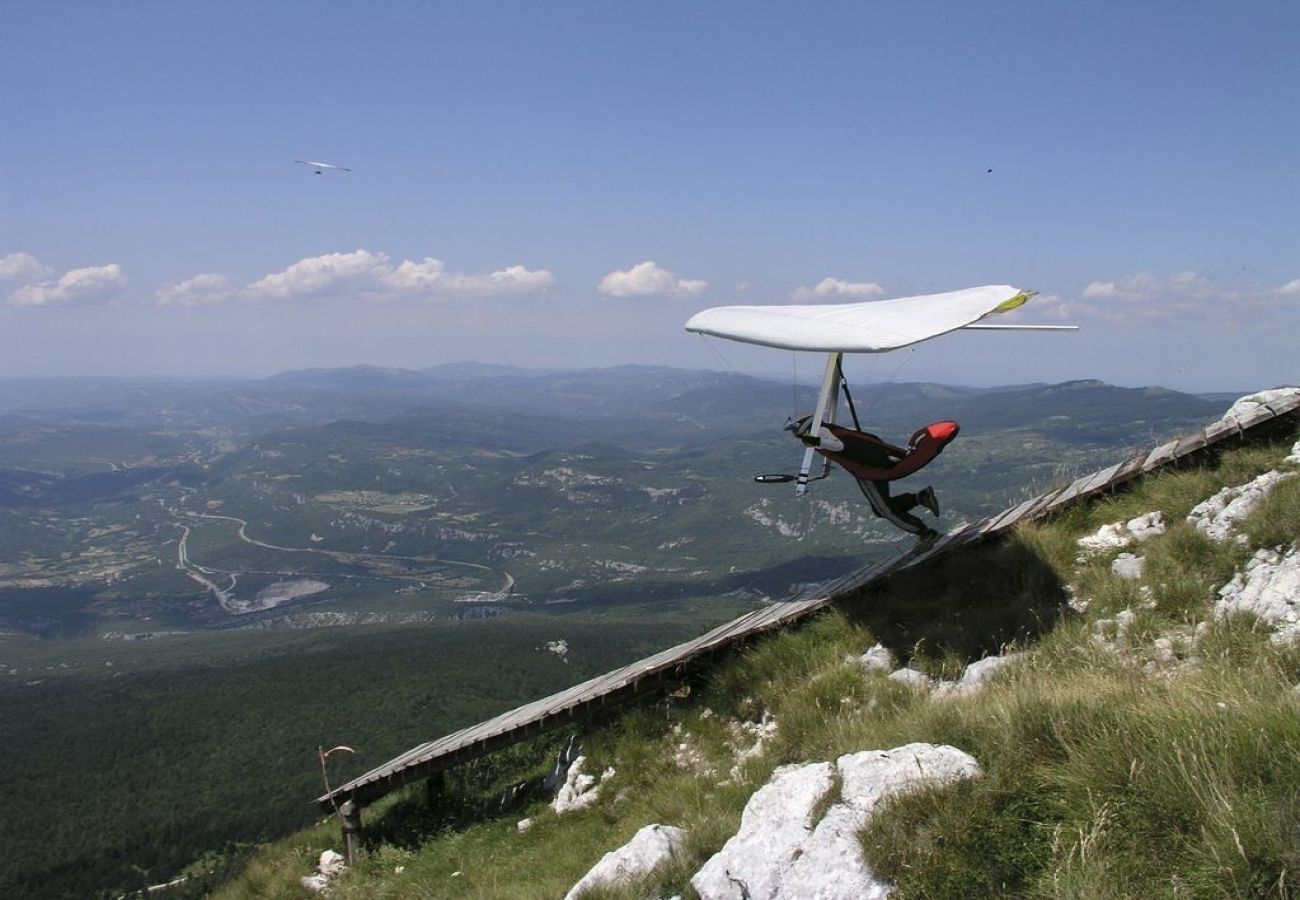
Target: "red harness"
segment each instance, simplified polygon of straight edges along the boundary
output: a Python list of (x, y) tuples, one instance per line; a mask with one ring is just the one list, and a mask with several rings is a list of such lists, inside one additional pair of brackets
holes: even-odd
[(818, 453), (835, 462), (861, 481), (890, 481), (900, 479), (917, 471), (934, 459), (959, 433), (959, 425), (952, 421), (940, 421), (921, 428), (912, 435), (908, 449), (899, 448), (886, 442), (874, 435), (831, 424), (824, 426), (844, 444), (844, 451), (833, 452), (818, 448)]

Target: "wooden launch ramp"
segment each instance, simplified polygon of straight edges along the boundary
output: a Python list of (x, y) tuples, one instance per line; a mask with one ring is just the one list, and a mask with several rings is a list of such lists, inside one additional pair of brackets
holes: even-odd
[(1227, 417), (1185, 437), (1136, 454), (1113, 466), (1082, 476), (1066, 486), (1032, 498), (987, 519), (964, 526), (936, 540), (814, 588), (795, 600), (774, 603), (746, 614), (699, 637), (472, 726), (418, 746), (316, 799), (325, 810), (349, 800), (360, 808), (391, 791), (564, 724), (582, 720), (640, 699), (660, 696), (709, 664), (717, 654), (761, 634), (803, 620), (864, 586), (918, 566), (959, 547), (1001, 535), (1020, 522), (1036, 520), (1122, 486), (1145, 473), (1189, 462), (1218, 445), (1238, 443), (1295, 428), (1300, 412), (1300, 394), (1258, 406), (1236, 417)]

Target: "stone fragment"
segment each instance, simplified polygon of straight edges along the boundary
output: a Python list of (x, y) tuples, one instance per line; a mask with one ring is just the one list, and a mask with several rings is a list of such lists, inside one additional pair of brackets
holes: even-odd
[(1139, 556), (1129, 553), (1122, 553), (1111, 563), (1111, 570), (1114, 575), (1127, 580), (1140, 580), (1144, 572), (1145, 557)]

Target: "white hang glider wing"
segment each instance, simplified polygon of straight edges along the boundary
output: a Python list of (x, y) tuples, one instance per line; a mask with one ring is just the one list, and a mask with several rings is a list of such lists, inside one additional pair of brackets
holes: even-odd
[(352, 171), (351, 169), (343, 166), (323, 162), (303, 160), (295, 160), (295, 163), (309, 167), (313, 169), (317, 175), (323, 174), (325, 171), (347, 173)]
[[(1015, 309), (1027, 302), (1033, 293), (1002, 284), (937, 294), (837, 305), (727, 306), (702, 310), (684, 325), (688, 331), (782, 349), (842, 353), (864, 353), (883, 352), (909, 346), (958, 329), (986, 327), (974, 325), (987, 316)], [(996, 329), (1073, 330), (1071, 326), (1014, 326), (996, 325)]]
[[(686, 331), (774, 348), (828, 353), (828, 360), (810, 433), (816, 435), (822, 424), (835, 421), (842, 379), (841, 364), (844, 353), (879, 353), (906, 347), (961, 329), (996, 330), (1073, 331), (1078, 327), (984, 323), (985, 318), (1022, 307), (1035, 293), (1006, 285), (991, 285), (937, 294), (836, 305), (730, 306), (705, 309), (687, 320)], [(759, 476), (757, 480), (770, 482), (798, 480), (797, 493), (806, 493), (814, 452), (811, 447), (806, 450), (798, 476)]]

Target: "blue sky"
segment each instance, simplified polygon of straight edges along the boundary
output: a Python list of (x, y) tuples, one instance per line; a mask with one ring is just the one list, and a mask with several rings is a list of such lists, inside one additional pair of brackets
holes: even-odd
[[(708, 346), (680, 326), (696, 309), (729, 303), (848, 302), (1001, 282), (1040, 291), (1021, 319), (1081, 324), (1078, 336), (960, 335), (909, 352), (904, 378), (986, 384), (1086, 377), (1211, 391), (1295, 383), (1300, 293), (1300, 5), (1291, 2), (1063, 3), (85, 3), (8, 3), (0, 36), (0, 374), (265, 374), (291, 367), (365, 363), (415, 367), (468, 358), (540, 366), (640, 363), (719, 367)], [(745, 370), (789, 371), (789, 355), (714, 342), (729, 363)], [(294, 159), (321, 159), (352, 167), (350, 175), (315, 175)]]

